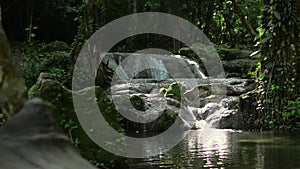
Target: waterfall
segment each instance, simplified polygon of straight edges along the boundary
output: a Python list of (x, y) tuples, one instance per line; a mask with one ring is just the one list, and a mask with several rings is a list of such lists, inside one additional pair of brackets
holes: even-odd
[(195, 62), (182, 56), (178, 55), (172, 55), (150, 54), (146, 54), (136, 53), (132, 54), (120, 53), (110, 53), (105, 55), (104, 60), (103, 58), (104, 63), (108, 63), (110, 68), (112, 68), (115, 72), (114, 78), (117, 80), (124, 79), (122, 80), (139, 79), (188, 79), (192, 78), (203, 79), (207, 79), (203, 72), (199, 69), (199, 65)]
[[(134, 53), (135, 54), (118, 53), (106, 54), (105, 63), (115, 71), (111, 87), (109, 93), (120, 113), (136, 127), (139, 132), (151, 132), (153, 128), (160, 128), (165, 126), (162, 120), (163, 118), (162, 114), (169, 114), (174, 117), (174, 114), (186, 126), (190, 128), (206, 130), (212, 128), (235, 128), (237, 129), (241, 127), (239, 111), (237, 106), (239, 101), (238, 96), (248, 91), (246, 80), (240, 79), (208, 79), (200, 69), (197, 63), (182, 56), (178, 55), (148, 54)], [(163, 87), (166, 90), (174, 90), (169, 86), (175, 82), (180, 82), (184, 83), (184, 91), (181, 91), (184, 97), (182, 100), (175, 97), (169, 97), (160, 92)], [(144, 101), (145, 111), (139, 111), (133, 106), (128, 106), (133, 104), (127, 99), (136, 94)], [(169, 110), (175, 112), (173, 114)]]
[(199, 65), (198, 63), (194, 61), (184, 57), (180, 55), (171, 55), (171, 57), (172, 57), (185, 62), (184, 64), (189, 65), (190, 68), (192, 73), (194, 74), (196, 78), (205, 79), (207, 78), (204, 73), (200, 70)]
[(149, 57), (137, 56), (136, 56), (134, 61), (135, 61), (133, 65), (127, 65), (133, 67), (133, 72), (128, 72), (128, 73), (133, 75), (131, 77), (138, 79), (150, 78), (151, 79), (166, 79), (170, 78), (164, 65), (160, 59), (155, 57), (155, 55)]

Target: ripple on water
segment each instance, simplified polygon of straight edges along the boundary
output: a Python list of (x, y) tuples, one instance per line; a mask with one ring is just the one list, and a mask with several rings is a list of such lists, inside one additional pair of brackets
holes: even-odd
[(181, 168), (198, 169), (205, 168), (244, 169), (245, 167), (251, 169), (267, 169), (271, 168), (275, 169), (290, 168), (297, 169), (295, 168), (300, 168), (300, 137), (298, 136), (286, 134), (277, 134), (270, 132), (265, 133), (249, 132), (244, 132), (231, 130), (209, 129), (207, 131), (203, 130), (192, 130), (187, 137), (172, 149), (165, 153), (151, 158), (135, 160), (131, 161), (132, 168), (177, 168)]

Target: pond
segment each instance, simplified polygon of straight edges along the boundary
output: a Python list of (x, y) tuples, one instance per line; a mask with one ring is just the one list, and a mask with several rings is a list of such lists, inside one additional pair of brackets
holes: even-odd
[(176, 168), (183, 169), (187, 168), (192, 169), (209, 168), (232, 169), (300, 169), (300, 134), (279, 133), (267, 132), (246, 132), (229, 130), (211, 129), (209, 132), (200, 130), (191, 130), (185, 139), (166, 153), (144, 159), (130, 159), (129, 161), (131, 168), (137, 169), (168, 168)]

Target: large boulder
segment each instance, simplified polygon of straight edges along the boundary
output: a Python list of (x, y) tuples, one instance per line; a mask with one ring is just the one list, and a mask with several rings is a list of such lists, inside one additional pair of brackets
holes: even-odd
[(41, 73), (38, 79), (36, 84), (29, 90), (29, 94), (30, 98), (38, 97), (43, 99), (54, 104), (57, 108), (59, 112), (55, 117), (58, 123), (63, 129), (66, 135), (68, 135), (73, 144), (77, 147), (78, 150), (82, 156), (90, 161), (94, 162), (95, 165), (102, 165), (106, 167), (117, 168), (126, 168), (125, 162), (123, 165), (123, 159), (102, 149), (90, 139), (82, 127), (80, 123), (74, 110), (72, 94), (83, 96), (82, 97), (91, 92), (95, 92), (97, 103), (100, 110), (103, 115), (107, 121), (116, 131), (122, 131), (121, 124), (122, 119), (113, 104), (106, 95), (101, 88), (97, 87), (89, 87), (79, 91), (73, 91), (69, 90), (56, 80), (54, 76), (50, 74), (46, 73)]
[(198, 120), (204, 120), (210, 124), (212, 128), (227, 129), (241, 129), (242, 127), (242, 117), (238, 107), (239, 101), (239, 97), (235, 96), (226, 97), (222, 96), (214, 96), (214, 99), (209, 101), (200, 108), (197, 108), (193, 110), (195, 115), (196, 116)]
[(59, 169), (96, 169), (87, 160), (83, 159), (80, 155), (72, 146), (69, 140), (56, 125), (56, 122), (53, 116), (57, 112), (54, 106), (39, 99), (33, 99), (26, 103), (21, 111), (0, 129), (0, 168), (5, 169)]
[(232, 60), (222, 61), (222, 62), (224, 69), (226, 72), (226, 76), (229, 77), (234, 77), (247, 78), (249, 77), (248, 73), (254, 71), (255, 71), (258, 61), (259, 60), (245, 59), (234, 59), (236, 60)]
[(207, 81), (197, 85), (191, 89), (186, 91), (183, 95), (190, 101), (206, 98), (210, 97), (211, 95), (230, 96), (239, 96), (245, 93), (246, 93), (254, 88), (254, 84), (252, 80), (242, 79), (220, 79), (216, 80), (208, 79)]

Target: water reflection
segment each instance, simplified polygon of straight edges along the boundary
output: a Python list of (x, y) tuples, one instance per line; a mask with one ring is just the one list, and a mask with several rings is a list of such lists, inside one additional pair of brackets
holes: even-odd
[(228, 154), (228, 148), (229, 146), (228, 141), (227, 132), (223, 130), (211, 129), (212, 128), (207, 128), (203, 130), (194, 131), (190, 132), (190, 133), (187, 139), (188, 143), (188, 151), (192, 158), (190, 158), (189, 163), (189, 167), (193, 168), (200, 167), (198, 161), (203, 161), (202, 167), (204, 168), (208, 168), (218, 166), (222, 166), (227, 158)]
[(204, 130), (197, 130), (191, 131), (187, 137), (175, 147), (166, 153), (153, 157), (145, 159), (130, 159), (132, 168), (175, 168), (183, 169), (187, 168), (192, 169), (210, 168), (231, 169), (271, 169), (300, 169), (300, 135), (266, 133), (244, 132), (229, 130), (206, 129)]

